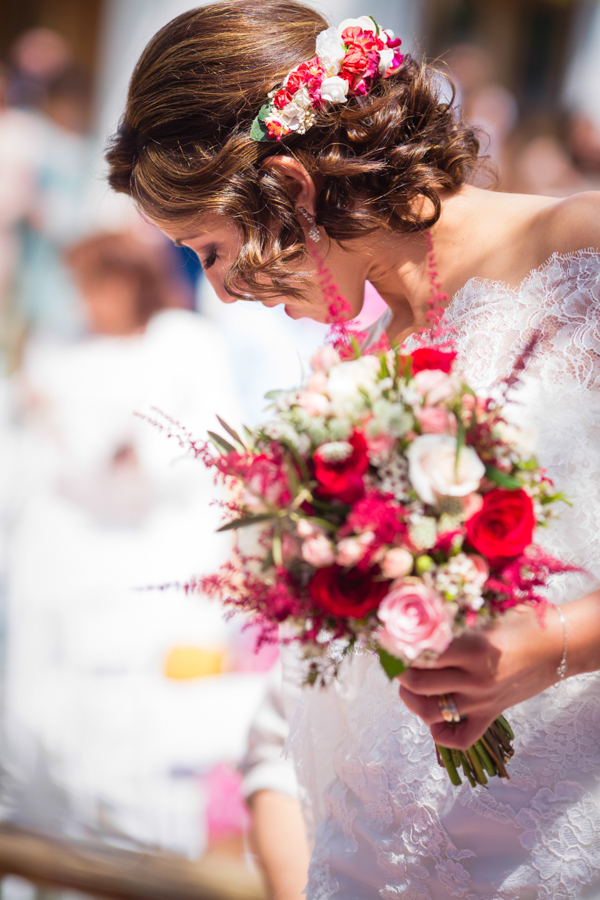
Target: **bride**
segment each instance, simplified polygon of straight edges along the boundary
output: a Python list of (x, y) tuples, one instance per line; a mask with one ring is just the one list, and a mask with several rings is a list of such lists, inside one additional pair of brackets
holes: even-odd
[[(176, 242), (194, 249), (221, 301), (254, 300), (271, 307), (283, 303), (289, 317), (325, 320), (328, 312), (316, 280), (313, 250), (317, 249), (355, 316), (361, 308), (367, 278), (390, 307), (382, 323), (390, 339), (403, 341), (426, 323), (429, 287), (426, 230), (432, 235), (440, 278), (452, 299), (446, 311), (469, 383), (484, 390), (502, 378), (534, 330), (542, 336), (525, 377), (515, 415), (538, 430), (537, 455), (572, 503), (542, 537), (545, 548), (586, 571), (557, 579), (543, 627), (530, 607), (514, 609), (485, 632), (456, 640), (431, 669), (411, 669), (391, 685), (368, 656), (356, 656), (345, 667), (340, 683), (324, 691), (305, 689), (295, 711), (291, 740), (314, 842), (307, 893), (310, 900), (396, 900), (536, 900), (589, 900), (600, 897), (600, 240), (600, 194), (582, 194), (565, 200), (491, 192), (468, 183), (478, 161), (478, 139), (440, 95), (440, 76), (398, 50), (398, 42), (366, 16), (331, 30), (318, 13), (291, 0), (228, 0), (182, 14), (160, 31), (146, 48), (133, 74), (124, 117), (108, 155), (112, 188), (130, 194), (146, 214)], [(430, 736), (450, 747), (469, 747), (507, 707), (518, 738), (509, 782), (494, 780), (488, 788), (452, 787), (435, 761)], [(450, 693), (463, 720), (454, 730), (445, 725), (438, 695)], [(287, 681), (294, 682), (294, 661), (288, 661)]]

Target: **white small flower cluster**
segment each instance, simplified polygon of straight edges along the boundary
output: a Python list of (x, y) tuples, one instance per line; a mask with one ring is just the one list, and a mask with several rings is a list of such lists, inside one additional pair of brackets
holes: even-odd
[(484, 605), (484, 599), (482, 595), (482, 589), (489, 574), (487, 568), (480, 557), (476, 558), (460, 552), (446, 563), (439, 566), (432, 575), (434, 587), (446, 600), (458, 603), (461, 608), (466, 608), (478, 612)]

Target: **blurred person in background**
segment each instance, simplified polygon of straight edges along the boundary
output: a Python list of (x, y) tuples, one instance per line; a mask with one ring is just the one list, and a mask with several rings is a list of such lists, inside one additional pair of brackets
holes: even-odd
[(258, 702), (272, 654), (257, 662), (238, 624), (224, 622), (218, 607), (175, 590), (139, 590), (180, 581), (212, 568), (228, 551), (228, 537), (214, 534), (220, 520), (212, 479), (201, 466), (132, 413), (157, 406), (202, 436), (215, 425), (215, 410), (237, 423), (237, 402), (231, 385), (228, 354), (216, 327), (188, 309), (189, 293), (170, 245), (154, 229), (132, 234), (96, 234), (70, 248), (65, 257), (81, 296), (87, 332), (80, 340), (60, 345), (38, 338), (28, 341), (21, 371), (12, 379), (16, 421), (12, 439), (17, 462), (11, 500), (12, 520), (8, 549), (8, 651), (6, 705), (15, 820), (29, 825), (170, 849), (195, 858), (211, 840), (245, 827), (239, 780), (231, 767), (243, 753), (250, 714)]
[(518, 110), (515, 98), (510, 91), (499, 82), (494, 73), (492, 57), (484, 48), (472, 43), (463, 43), (452, 46), (445, 56), (449, 73), (458, 91), (457, 102), (461, 109), (464, 120), (482, 132), (482, 151), (496, 165), (500, 184), (503, 185), (503, 176), (507, 163), (506, 143), (518, 120)]
[(569, 118), (568, 125), (567, 145), (579, 170), (584, 176), (591, 189), (600, 189), (600, 116), (594, 116), (590, 113), (580, 110), (573, 112)]
[(89, 132), (92, 94), (90, 77), (73, 58), (63, 38), (49, 29), (35, 29), (19, 37), (10, 52), (4, 78), (4, 112), (0, 120), (0, 161), (4, 163), (0, 177), (0, 192), (10, 198), (0, 213), (0, 227), (4, 235), (3, 244), (11, 246), (10, 288), (3, 291), (11, 296), (9, 355), (13, 366), (18, 355), (19, 332), (39, 331), (61, 338), (72, 336), (82, 330), (81, 311), (76, 293), (63, 260), (64, 249), (81, 233), (83, 226), (83, 197), (91, 174)]

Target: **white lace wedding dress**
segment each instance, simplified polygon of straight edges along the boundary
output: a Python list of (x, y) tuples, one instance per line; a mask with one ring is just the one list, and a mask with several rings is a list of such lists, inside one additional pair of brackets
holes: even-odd
[[(315, 845), (307, 891), (308, 900), (449, 900), (589, 900), (600, 897), (600, 673), (573, 677), (507, 712), (517, 736), (509, 781), (493, 780), (489, 788), (453, 787), (437, 763), (428, 728), (399, 701), (397, 682), (389, 682), (374, 658), (358, 654), (344, 665), (339, 683), (325, 690), (305, 688), (293, 714), (290, 747), (294, 756)], [(560, 521), (538, 537), (546, 548), (561, 558), (586, 567), (589, 575), (562, 576), (552, 588), (552, 601), (565, 603), (596, 589), (600, 583), (600, 254), (583, 250), (567, 257), (554, 256), (513, 291), (501, 283), (472, 280), (453, 298), (445, 316), (454, 327), (466, 377), (476, 388), (485, 388), (502, 378), (534, 330), (541, 329), (544, 337), (522, 387), (519, 414), (538, 429), (537, 456), (574, 505), (562, 507)], [(286, 680), (291, 698), (298, 681), (298, 668), (288, 651)]]

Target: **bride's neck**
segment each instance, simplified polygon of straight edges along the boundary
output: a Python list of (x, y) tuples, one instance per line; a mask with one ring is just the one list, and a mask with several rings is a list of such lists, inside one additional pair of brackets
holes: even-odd
[[(539, 263), (539, 250), (532, 225), (538, 212), (557, 200), (550, 198), (504, 194), (465, 185), (458, 190), (441, 193), (442, 211), (440, 218), (431, 231), (437, 271), (443, 288), (451, 298), (469, 279), (475, 276), (500, 280), (512, 285), (518, 285), (526, 274)], [(390, 308), (393, 317), (388, 332), (402, 339), (425, 324), (431, 290), (428, 268), (428, 242), (425, 234), (388, 234), (375, 236), (371, 251), (371, 265), (368, 277)]]

